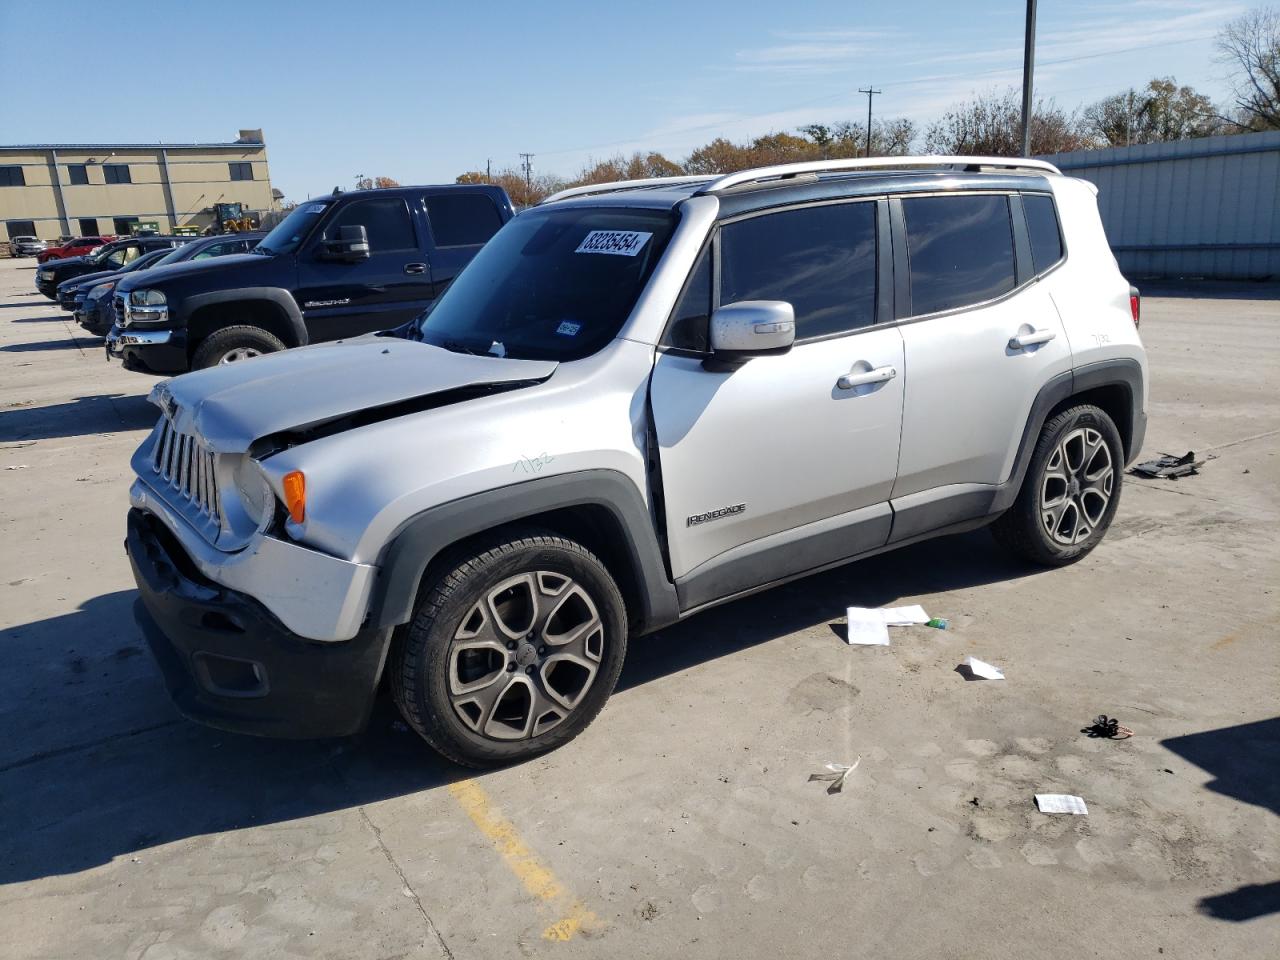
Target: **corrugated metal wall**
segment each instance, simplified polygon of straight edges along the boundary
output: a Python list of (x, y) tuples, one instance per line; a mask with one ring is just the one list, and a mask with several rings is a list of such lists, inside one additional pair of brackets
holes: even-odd
[(1092, 151), (1077, 151), (1044, 157), (1067, 174), (1094, 182), (1099, 188), (1099, 206), (1107, 235), (1123, 271), (1129, 276), (1241, 278), (1280, 277), (1280, 130)]

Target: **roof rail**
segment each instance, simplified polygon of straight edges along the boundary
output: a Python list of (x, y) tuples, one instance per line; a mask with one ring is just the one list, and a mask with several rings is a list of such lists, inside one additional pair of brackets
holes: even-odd
[(573, 187), (562, 190), (542, 200), (540, 205), (578, 196), (605, 194), (634, 188), (664, 186), (669, 185), (673, 186), (698, 182), (708, 182), (715, 179), (714, 175), (691, 175), (685, 176), (662, 177), (610, 182)]
[(1025, 170), (1060, 175), (1061, 171), (1049, 162), (1033, 159), (974, 156), (950, 156), (931, 155), (911, 157), (884, 157), (802, 162), (769, 166), (740, 171), (719, 177), (700, 190), (698, 194), (718, 193), (739, 185), (773, 179), (782, 179), (806, 173), (839, 172), (864, 169), (965, 168), (993, 167)]

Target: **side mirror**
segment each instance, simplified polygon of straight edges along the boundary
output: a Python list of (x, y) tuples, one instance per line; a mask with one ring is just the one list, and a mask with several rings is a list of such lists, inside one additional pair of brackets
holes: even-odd
[(792, 346), (795, 338), (794, 308), (789, 302), (757, 300), (738, 302), (722, 306), (712, 313), (710, 324), (710, 340), (713, 353), (703, 364), (707, 369), (720, 372), (736, 369), (755, 357), (786, 354)]
[(366, 228), (362, 225), (351, 225), (338, 227), (339, 236), (337, 240), (324, 240), (321, 250), (321, 259), (353, 263), (369, 259), (370, 251)]

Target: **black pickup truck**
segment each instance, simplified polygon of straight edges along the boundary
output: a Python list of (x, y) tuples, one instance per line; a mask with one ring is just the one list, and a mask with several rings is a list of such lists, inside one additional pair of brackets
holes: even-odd
[(511, 201), (503, 189), (488, 185), (449, 185), (390, 188), (342, 193), (302, 203), (264, 237), (253, 252), (154, 268), (122, 280), (114, 292), (114, 324), (106, 342), (108, 356), (122, 360), (128, 369), (166, 375), (236, 361), (279, 350), (399, 326), (425, 309), (494, 233), (515, 214)]

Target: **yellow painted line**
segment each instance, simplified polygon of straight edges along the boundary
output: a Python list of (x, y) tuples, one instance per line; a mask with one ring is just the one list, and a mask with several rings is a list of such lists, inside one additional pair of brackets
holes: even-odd
[(480, 832), (487, 838), (512, 872), (530, 894), (562, 917), (543, 931), (544, 939), (559, 941), (569, 940), (581, 930), (600, 926), (600, 920), (565, 887), (520, 836), (515, 826), (495, 810), (490, 797), (475, 780), (463, 780), (450, 785), (449, 791)]

